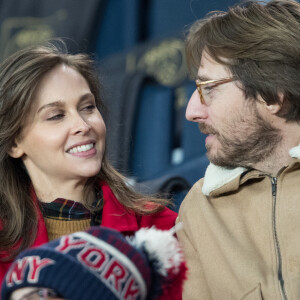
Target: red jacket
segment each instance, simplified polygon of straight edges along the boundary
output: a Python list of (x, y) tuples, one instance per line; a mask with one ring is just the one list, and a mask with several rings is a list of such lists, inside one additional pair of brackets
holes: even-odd
[[(103, 193), (104, 207), (103, 205), (102, 221), (101, 225), (107, 227), (112, 228), (127, 235), (133, 234), (137, 230), (142, 227), (150, 227), (154, 225), (159, 229), (169, 229), (175, 225), (175, 220), (177, 216), (177, 213), (167, 208), (158, 213), (147, 216), (138, 216), (133, 213), (129, 213), (119, 202), (109, 187), (106, 183), (100, 182)], [(38, 209), (38, 224), (37, 235), (35, 241), (31, 247), (35, 247), (43, 244), (49, 242), (47, 231), (41, 211)], [(0, 291), (1, 289), (1, 284), (5, 274), (12, 262), (0, 263)], [(33, 198), (36, 198), (35, 194)]]

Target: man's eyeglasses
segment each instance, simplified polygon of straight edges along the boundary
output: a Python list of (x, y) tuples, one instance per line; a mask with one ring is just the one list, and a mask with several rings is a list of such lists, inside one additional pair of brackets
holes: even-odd
[(34, 290), (25, 295), (24, 295), (20, 298), (17, 300), (49, 300), (60, 299), (64, 299), (60, 297), (59, 297), (57, 293), (54, 290), (46, 288), (38, 288)]
[(234, 78), (230, 77), (232, 78), (228, 78), (215, 80), (202, 81), (202, 82), (198, 79), (195, 80), (197, 90), (199, 94), (201, 103), (204, 104), (209, 104), (209, 101), (206, 101), (205, 98), (208, 99), (209, 97), (209, 92), (215, 87), (222, 84), (234, 81)]

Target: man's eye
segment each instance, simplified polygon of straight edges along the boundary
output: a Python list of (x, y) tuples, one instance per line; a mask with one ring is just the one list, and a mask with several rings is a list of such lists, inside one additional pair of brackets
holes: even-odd
[(206, 87), (205, 85), (203, 89), (207, 92), (209, 92), (215, 87), (213, 85), (207, 85)]

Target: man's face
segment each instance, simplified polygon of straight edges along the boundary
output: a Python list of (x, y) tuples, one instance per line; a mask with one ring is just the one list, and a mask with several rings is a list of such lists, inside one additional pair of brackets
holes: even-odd
[[(186, 118), (191, 121), (197, 122), (201, 131), (208, 135), (205, 141), (208, 157), (211, 162), (217, 165), (227, 167), (235, 167), (239, 166), (250, 167), (263, 160), (269, 155), (281, 139), (278, 129), (274, 128), (260, 113), (260, 106), (264, 105), (263, 101), (259, 101), (252, 99), (246, 99), (243, 90), (238, 86), (242, 85), (237, 81), (233, 81), (217, 85), (211, 84), (206, 86), (202, 86), (202, 93), (206, 103), (202, 104), (197, 89), (193, 94), (188, 104), (186, 112)], [(198, 72), (198, 78), (200, 82), (211, 80), (216, 80), (233, 77), (226, 67), (216, 62), (204, 50)]]

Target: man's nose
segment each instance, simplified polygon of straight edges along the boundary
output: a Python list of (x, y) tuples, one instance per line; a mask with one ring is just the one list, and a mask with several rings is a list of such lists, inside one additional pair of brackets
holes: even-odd
[(201, 104), (199, 93), (196, 89), (189, 100), (186, 110), (186, 119), (190, 121), (197, 122), (201, 122), (201, 120), (203, 120), (207, 118), (207, 109), (205, 105)]

